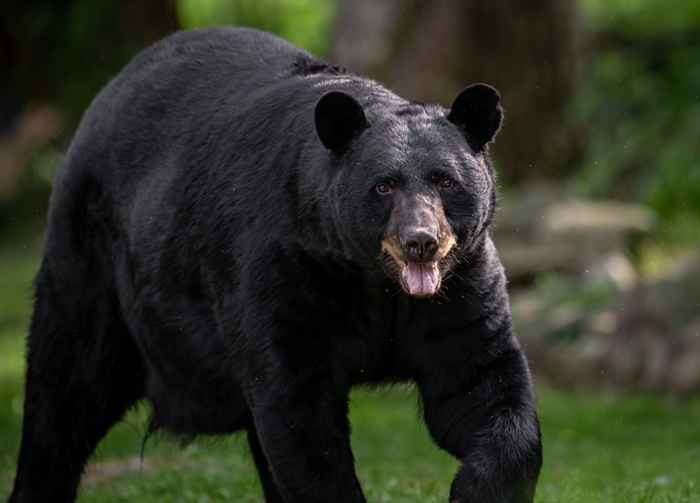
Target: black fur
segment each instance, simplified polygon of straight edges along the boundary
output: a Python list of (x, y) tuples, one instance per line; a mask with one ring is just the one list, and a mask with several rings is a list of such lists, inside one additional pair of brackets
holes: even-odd
[[(177, 33), (141, 53), (100, 93), (89, 108), (55, 177), (43, 262), (36, 280), (36, 298), (29, 336), (24, 427), (12, 503), (73, 501), (84, 464), (102, 436), (140, 398), (152, 403), (155, 426), (180, 434), (217, 434), (246, 429), (268, 502), (360, 502), (365, 500), (355, 474), (349, 440), (348, 393), (353, 385), (411, 380), (418, 383), (427, 427), (438, 445), (463, 461), (451, 489), (451, 501), (487, 503), (531, 503), (541, 462), (540, 436), (527, 363), (512, 332), (504, 273), (486, 228), (493, 212), (495, 184), (485, 146), (500, 125), (460, 113), (457, 127), (443, 107), (410, 103), (377, 84), (319, 60), (273, 36), (253, 30), (220, 28)], [(400, 236), (420, 225), (432, 226), (437, 240), (456, 240), (441, 261), (442, 288), (430, 299), (418, 299), (401, 292), (393, 274), (405, 258)], [(353, 128), (333, 123), (333, 110), (350, 110)], [(322, 124), (317, 126), (317, 104), (329, 92), (336, 93), (322, 110)], [(397, 235), (391, 258), (380, 250)], [(468, 102), (493, 117), (493, 105)]]

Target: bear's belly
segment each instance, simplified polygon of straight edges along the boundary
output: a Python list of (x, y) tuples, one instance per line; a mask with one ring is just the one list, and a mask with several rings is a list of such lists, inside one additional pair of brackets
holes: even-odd
[(222, 379), (215, 376), (202, 376), (186, 385), (165, 382), (160, 376), (153, 374), (148, 377), (147, 390), (147, 398), (153, 408), (153, 420), (155, 426), (173, 433), (186, 435), (205, 434), (220, 434), (231, 433), (244, 428), (249, 424), (249, 412), (240, 388), (232, 378)]
[(145, 398), (153, 405), (153, 418), (155, 426), (180, 434), (216, 434), (232, 432), (244, 428), (248, 420), (248, 411), (233, 366), (235, 362), (225, 357), (229, 352), (209, 308), (194, 302), (182, 303), (179, 310), (159, 308), (144, 302), (130, 312), (129, 327), (141, 354), (146, 370), (146, 385)]

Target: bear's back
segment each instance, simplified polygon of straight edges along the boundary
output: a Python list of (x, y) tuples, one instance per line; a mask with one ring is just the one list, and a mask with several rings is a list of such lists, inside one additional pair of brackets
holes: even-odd
[(57, 203), (77, 197), (86, 179), (100, 186), (100, 191), (119, 205), (118, 211), (125, 218), (138, 197), (164, 197), (169, 185), (185, 184), (192, 171), (212, 169), (213, 164), (220, 161), (221, 149), (238, 148), (249, 135), (243, 130), (252, 128), (259, 132), (260, 128), (243, 124), (261, 115), (261, 106), (275, 108), (269, 96), (282, 103), (290, 101), (285, 97), (295, 94), (289, 88), (298, 85), (300, 74), (309, 69), (313, 71), (325, 63), (306, 52), (271, 34), (248, 28), (221, 27), (178, 32), (143, 50), (101, 90), (83, 116), (64, 160), (56, 171), (53, 198)]
[(254, 94), (287, 79), (298, 61), (314, 61), (313, 56), (273, 35), (249, 28), (210, 28), (175, 33), (139, 53), (96, 97), (84, 115), (69, 148), (64, 166), (75, 174), (85, 169), (92, 170), (91, 174), (107, 185), (138, 180), (148, 166), (161, 163), (164, 156), (168, 156), (178, 149), (177, 140), (189, 137), (193, 132), (226, 129), (215, 121), (226, 112), (229, 119), (244, 108)]
[(136, 77), (142, 71), (152, 69), (159, 65), (190, 63), (194, 67), (205, 68), (213, 63), (227, 66), (229, 71), (240, 72), (260, 71), (264, 73), (272, 74), (287, 67), (294, 58), (303, 57), (313, 58), (310, 54), (280, 38), (272, 34), (251, 28), (223, 27), (213, 27), (177, 32), (161, 40), (137, 54), (125, 68), (120, 72), (120, 76), (128, 79)]

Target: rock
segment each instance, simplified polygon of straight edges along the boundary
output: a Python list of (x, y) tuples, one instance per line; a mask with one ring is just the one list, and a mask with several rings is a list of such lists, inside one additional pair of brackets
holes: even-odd
[(615, 257), (613, 280), (625, 287), (630, 287), (636, 279), (633, 268), (620, 264), (627, 243), (632, 237), (652, 231), (655, 221), (653, 213), (643, 206), (604, 201), (589, 201), (563, 197), (561, 188), (541, 185), (527, 188), (514, 195), (505, 198), (501, 209), (497, 214), (494, 230), (494, 238), (510, 280), (514, 284), (526, 282), (540, 272), (561, 272), (571, 274), (581, 274), (593, 268), (602, 258)]
[(634, 267), (626, 256), (620, 252), (614, 252), (607, 256), (602, 258), (596, 263), (593, 264), (586, 274), (592, 281), (600, 283), (607, 282), (612, 284), (620, 291), (626, 291), (631, 289), (637, 284), (638, 276)]
[(557, 302), (550, 299), (546, 302), (538, 298), (536, 290), (513, 295), (513, 311), (516, 329), (525, 347), (535, 373), (567, 386), (594, 387), (662, 392), (681, 396), (700, 392), (700, 251), (681, 261), (677, 267), (663, 276), (619, 292), (615, 300), (607, 306), (575, 309), (569, 305), (557, 307)]
[(578, 235), (582, 233), (602, 235), (606, 234), (615, 235), (633, 232), (645, 233), (651, 230), (655, 221), (653, 214), (647, 209), (642, 206), (616, 202), (600, 201), (594, 202), (570, 199), (566, 201), (552, 204), (547, 207), (542, 220), (541, 232), (553, 235)]

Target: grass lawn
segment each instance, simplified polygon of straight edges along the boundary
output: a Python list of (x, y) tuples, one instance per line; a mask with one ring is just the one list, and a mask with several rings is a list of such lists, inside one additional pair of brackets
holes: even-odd
[[(567, 393), (539, 385), (539, 407), (544, 439), (545, 464), (538, 489), (538, 503), (700, 502), (700, 399), (682, 403), (654, 397)], [(184, 447), (166, 437), (149, 439), (142, 467), (138, 459), (147, 411), (143, 407), (134, 411), (102, 441), (84, 482), (79, 501), (86, 503), (139, 502), (258, 502), (263, 501), (244, 437), (237, 435), (223, 439), (201, 438)], [(457, 463), (432, 445), (416, 411), (415, 393), (408, 387), (388, 390), (354, 392), (352, 400), (353, 443), (359, 475), (369, 502), (446, 502), (449, 485)], [(29, 285), (38, 260), (34, 247), (20, 248), (0, 248), (0, 502), (9, 494), (20, 431), (22, 394), (23, 340), (29, 312)]]

